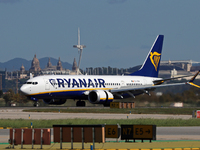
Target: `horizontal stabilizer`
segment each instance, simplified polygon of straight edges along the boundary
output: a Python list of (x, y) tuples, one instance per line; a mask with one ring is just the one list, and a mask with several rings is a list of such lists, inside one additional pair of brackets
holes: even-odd
[(170, 78), (158, 80), (154, 80), (153, 83), (154, 81), (154, 85), (159, 85), (165, 82), (166, 81), (177, 79), (187, 77), (193, 76), (191, 75), (185, 75), (187, 76), (182, 76), (178, 77)]
[(191, 79), (189, 82), (186, 83), (195, 87), (200, 88), (200, 86), (193, 83), (193, 82), (199, 73), (200, 71), (198, 71)]

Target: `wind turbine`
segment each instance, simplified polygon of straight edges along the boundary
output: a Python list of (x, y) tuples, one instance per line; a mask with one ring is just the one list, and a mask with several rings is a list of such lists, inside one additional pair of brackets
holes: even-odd
[(82, 58), (82, 52), (83, 48), (87, 47), (85, 45), (81, 45), (80, 42), (80, 30), (78, 27), (78, 45), (73, 45), (74, 48), (78, 48), (78, 50), (80, 53), (78, 65), (77, 75), (79, 71), (80, 72), (79, 70), (80, 66), (81, 56)]

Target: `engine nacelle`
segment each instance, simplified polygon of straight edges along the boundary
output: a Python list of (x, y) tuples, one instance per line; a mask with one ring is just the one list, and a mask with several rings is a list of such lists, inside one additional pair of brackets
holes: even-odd
[(89, 101), (91, 102), (89, 103), (96, 104), (103, 104), (112, 102), (114, 98), (113, 94), (107, 91), (99, 90), (93, 90), (95, 91), (91, 91), (88, 96)]
[(66, 101), (66, 99), (43, 99), (43, 102), (47, 104), (57, 105), (61, 105), (65, 103)]

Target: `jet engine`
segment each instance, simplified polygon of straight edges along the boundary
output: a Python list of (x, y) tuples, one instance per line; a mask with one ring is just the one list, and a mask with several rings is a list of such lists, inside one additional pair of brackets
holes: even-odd
[(43, 102), (47, 104), (57, 105), (61, 105), (65, 103), (66, 101), (66, 99), (43, 99)]
[(114, 98), (113, 94), (107, 91), (99, 90), (93, 90), (95, 91), (91, 91), (88, 96), (89, 101), (91, 102), (89, 103), (96, 104), (103, 104), (112, 102)]

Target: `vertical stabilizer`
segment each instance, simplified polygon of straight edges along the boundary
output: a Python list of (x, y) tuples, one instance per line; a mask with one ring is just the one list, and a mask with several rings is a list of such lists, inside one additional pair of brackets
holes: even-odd
[(130, 75), (137, 76), (141, 76), (154, 77), (158, 77), (159, 68), (160, 64), (162, 48), (163, 44), (164, 35), (158, 35), (148, 54), (145, 61), (144, 62), (142, 66), (139, 70), (135, 72), (130, 74)]

